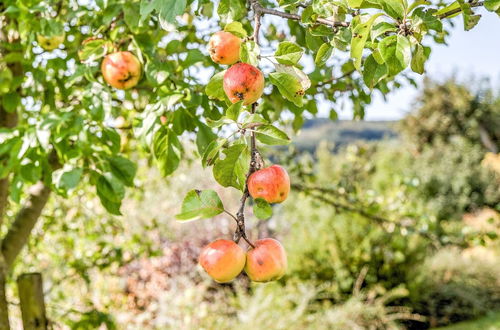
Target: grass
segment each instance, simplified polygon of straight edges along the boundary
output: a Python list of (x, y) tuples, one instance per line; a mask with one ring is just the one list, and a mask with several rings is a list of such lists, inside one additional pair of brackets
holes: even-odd
[(438, 328), (434, 328), (434, 330), (500, 330), (500, 311), (497, 311), (479, 319), (470, 321), (462, 322), (452, 325), (445, 327)]

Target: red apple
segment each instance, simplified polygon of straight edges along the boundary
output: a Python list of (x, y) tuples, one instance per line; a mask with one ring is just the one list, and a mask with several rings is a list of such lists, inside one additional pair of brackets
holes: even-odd
[(288, 174), (285, 169), (278, 165), (272, 165), (272, 166), (259, 170), (251, 174), (248, 180), (248, 190), (253, 199), (261, 198), (265, 200), (269, 203), (281, 203), (286, 199), (290, 190), (290, 180)]
[(236, 36), (231, 33), (223, 31), (219, 31), (212, 35), (209, 41), (208, 48), (210, 55), (211, 59), (215, 62), (220, 64), (231, 65), (239, 61), (240, 57), (240, 47), (242, 40)]
[(263, 73), (258, 68), (246, 63), (237, 63), (229, 68), (224, 75), (223, 82), (223, 88), (226, 94), (232, 103), (235, 103), (242, 100), (244, 105), (248, 105), (257, 101), (261, 96), (263, 92), (265, 82)]
[(136, 86), (140, 79), (141, 75), (141, 64), (136, 56), (130, 52), (126, 51), (120, 51), (107, 55), (102, 62), (101, 66), (101, 70), (105, 81), (114, 88), (125, 90)]
[(211, 277), (216, 281), (220, 283), (229, 282), (239, 275), (244, 268), (246, 259), (244, 250), (234, 242), (229, 240), (219, 239), (207, 245), (202, 251), (199, 257), (199, 263), (209, 275)]
[(245, 272), (252, 281), (259, 282), (266, 282), (276, 280), (282, 277), (286, 273), (287, 265), (287, 258), (285, 250), (279, 241), (271, 238), (264, 238), (266, 239), (257, 240), (254, 244), (255, 248), (250, 248), (247, 253), (246, 259)]

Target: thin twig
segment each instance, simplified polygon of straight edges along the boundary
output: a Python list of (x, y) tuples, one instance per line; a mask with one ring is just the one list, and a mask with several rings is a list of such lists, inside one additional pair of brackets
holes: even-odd
[(228, 211), (226, 210), (223, 211), (230, 216), (237, 222), (238, 222), (238, 221), (237, 217)]
[[(251, 1), (253, 5), (252, 5), (255, 12), (261, 14), (259, 15), (265, 14), (277, 16), (288, 19), (298, 21), (302, 21), (302, 16), (297, 14), (293, 14), (273, 9), (262, 7), (258, 1)], [(332, 27), (349, 27), (350, 23), (342, 21), (332, 21), (327, 19), (321, 18), (317, 18), (315, 22)]]
[(332, 82), (340, 80), (349, 76), (353, 74), (353, 73), (357, 71), (354, 69), (347, 72), (339, 77), (333, 77), (327, 80), (319, 82), (314, 86), (316, 87), (321, 87)]
[[(439, 19), (443, 19), (448, 17), (459, 13), (462, 12), (462, 8), (460, 7), (455, 9), (454, 9), (437, 16)], [(480, 1), (476, 3), (469, 3), (469, 4), (471, 8), (483, 6), (484, 5), (484, 1)]]

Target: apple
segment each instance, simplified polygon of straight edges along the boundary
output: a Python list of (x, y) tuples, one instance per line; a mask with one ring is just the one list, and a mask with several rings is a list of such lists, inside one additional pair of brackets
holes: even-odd
[(160, 117), (160, 121), (162, 125), (166, 125), (167, 123), (167, 117), (165, 115), (161, 115)]
[(246, 63), (237, 63), (229, 68), (224, 75), (223, 80), (223, 88), (230, 101), (234, 103), (238, 102), (242, 100), (244, 105), (248, 105), (257, 101), (261, 96), (263, 92), (265, 82), (263, 73), (258, 68)]
[(37, 41), (40, 46), (41, 47), (45, 50), (47, 51), (51, 51), (59, 47), (59, 45), (63, 43), (65, 39), (65, 36), (64, 31), (61, 35), (45, 36), (41, 34), (37, 34)]
[(220, 31), (213, 34), (210, 39), (208, 45), (208, 49), (211, 59), (215, 62), (219, 64), (232, 65), (240, 60), (240, 47), (242, 40), (236, 36), (231, 33), (223, 31)]
[(269, 203), (281, 203), (286, 199), (290, 190), (290, 180), (288, 174), (284, 168), (278, 165), (272, 165), (272, 166), (259, 170), (251, 174), (248, 180), (248, 189), (251, 196), (255, 199), (260, 198), (265, 200)]
[(136, 56), (130, 52), (126, 51), (119, 51), (106, 56), (102, 62), (101, 69), (104, 79), (109, 85), (116, 88), (125, 90), (136, 86), (140, 79), (141, 75), (141, 64)]
[(254, 244), (255, 248), (250, 248), (247, 253), (246, 258), (245, 272), (252, 281), (259, 282), (266, 282), (280, 279), (286, 273), (287, 265), (287, 258), (285, 250), (279, 241), (271, 238), (266, 238), (255, 241)]
[(231, 240), (219, 239), (207, 245), (202, 251), (199, 257), (199, 263), (209, 275), (211, 277), (217, 282), (224, 283), (232, 281), (235, 277), (239, 275), (245, 266), (246, 258), (244, 250), (241, 247)]

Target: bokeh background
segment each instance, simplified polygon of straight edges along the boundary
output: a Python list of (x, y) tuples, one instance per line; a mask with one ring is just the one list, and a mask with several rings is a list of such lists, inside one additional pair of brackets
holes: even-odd
[(405, 86), (384, 100), (380, 96), (366, 111), (366, 121), (349, 121), (352, 116), (348, 108), (339, 112), (340, 122), (324, 118), (310, 119), (294, 137), (291, 147), (265, 150), (269, 163), (280, 163), (288, 169), (293, 183), (292, 193), (285, 203), (273, 206), (274, 217), (267, 221), (259, 221), (249, 212), (249, 235), (251, 239), (270, 236), (280, 239), (285, 245), (289, 258), (288, 274), (278, 282), (263, 284), (250, 283), (244, 274), (230, 284), (215, 284), (196, 263), (200, 249), (213, 239), (232, 236), (235, 224), (226, 216), (186, 223), (175, 222), (183, 196), (189, 189), (216, 189), (229, 210), (236, 210), (239, 197), (237, 191), (221, 188), (193, 157), (185, 161), (173, 177), (164, 179), (128, 138), (130, 131), (120, 130), (123, 146), (140, 165), (134, 189), (129, 191), (120, 217), (111, 216), (103, 210), (93, 189), (80, 190), (68, 199), (53, 197), (12, 276), (31, 271), (43, 272), (47, 309), (53, 328), (110, 329), (421, 329), (447, 326), (451, 329), (500, 329), (500, 158), (498, 151), (500, 144), (499, 41), (495, 31), (500, 31), (499, 19), (490, 14), (472, 32), (463, 32), (459, 25), (449, 39), (450, 46), (437, 46), (427, 65), (427, 79), (416, 77), (420, 87)]

